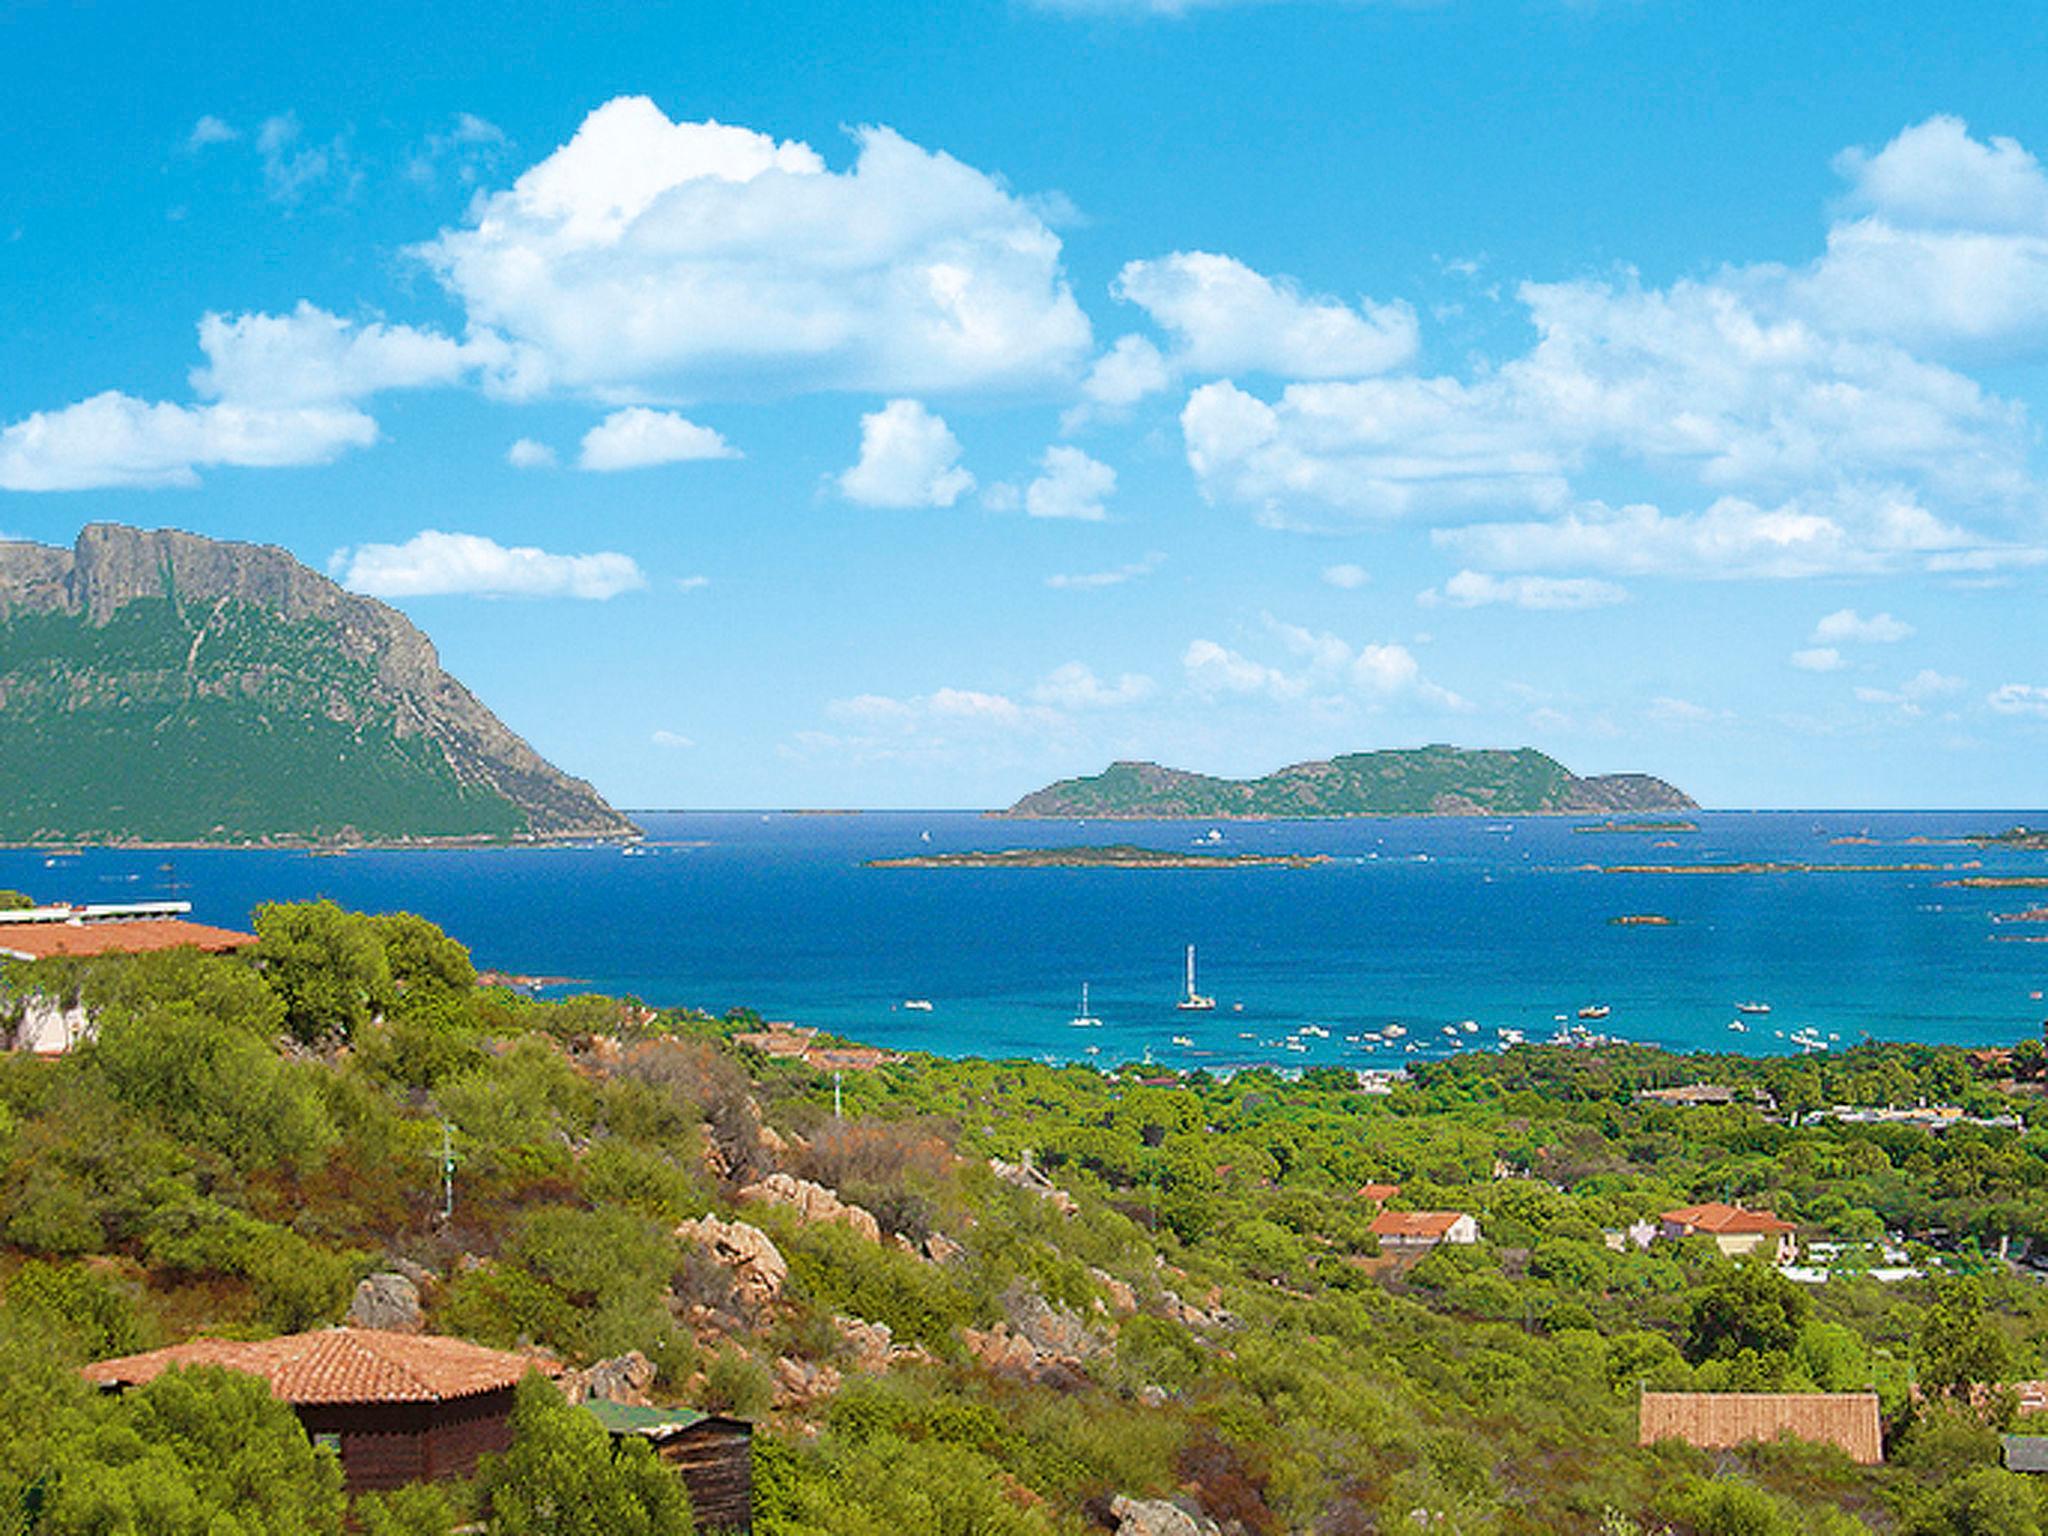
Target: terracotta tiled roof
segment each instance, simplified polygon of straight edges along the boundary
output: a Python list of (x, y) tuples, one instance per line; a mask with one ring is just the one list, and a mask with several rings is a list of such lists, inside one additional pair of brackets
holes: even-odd
[(490, 1349), (453, 1338), (341, 1327), (253, 1342), (199, 1339), (151, 1352), (98, 1362), (83, 1368), (86, 1378), (104, 1386), (143, 1385), (173, 1366), (212, 1365), (265, 1377), (276, 1397), (295, 1406), (389, 1402), (427, 1402), (467, 1397), (515, 1385), (536, 1362), (521, 1355)]
[(1366, 1183), (1357, 1190), (1357, 1197), (1364, 1200), (1382, 1203), (1398, 1195), (1400, 1191), (1399, 1184), (1383, 1183)]
[(66, 956), (78, 957), (149, 952), (191, 946), (210, 953), (224, 953), (252, 946), (258, 941), (252, 935), (177, 919), (164, 918), (121, 921), (11, 923), (0, 927), (0, 955), (27, 960)]
[(1678, 1439), (1702, 1448), (1721, 1449), (1752, 1441), (1772, 1441), (1783, 1435), (1839, 1447), (1855, 1461), (1869, 1465), (1883, 1460), (1878, 1400), (1874, 1393), (1643, 1393), (1639, 1419), (1639, 1443), (1647, 1445), (1663, 1439)]
[(1699, 1232), (1736, 1235), (1757, 1234), (1790, 1234), (1797, 1230), (1793, 1224), (1782, 1220), (1769, 1211), (1750, 1210), (1717, 1202), (1679, 1208), (1663, 1213), (1662, 1220)]
[(1419, 1237), (1442, 1238), (1461, 1218), (1463, 1213), (1447, 1211), (1440, 1212), (1420, 1211), (1382, 1211), (1371, 1224), (1371, 1230), (1375, 1235), (1390, 1237)]

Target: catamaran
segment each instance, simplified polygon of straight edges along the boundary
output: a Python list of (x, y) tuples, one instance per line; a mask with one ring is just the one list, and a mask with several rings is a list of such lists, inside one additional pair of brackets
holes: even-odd
[(1186, 947), (1186, 962), (1185, 995), (1175, 1006), (1180, 1011), (1213, 1011), (1217, 1005), (1214, 997), (1202, 995), (1196, 990), (1195, 967), (1195, 946), (1191, 944)]
[(1089, 987), (1086, 981), (1082, 986), (1080, 1008), (1076, 1016), (1069, 1020), (1070, 1027), (1085, 1028), (1102, 1028), (1102, 1020), (1089, 1012)]

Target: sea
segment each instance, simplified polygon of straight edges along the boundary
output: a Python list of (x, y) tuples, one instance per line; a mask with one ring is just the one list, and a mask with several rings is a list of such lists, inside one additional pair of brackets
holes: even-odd
[[(2047, 812), (1713, 812), (1689, 814), (1693, 832), (1588, 831), (1598, 818), (1411, 818), (1201, 823), (1012, 821), (965, 813), (640, 813), (644, 844), (400, 851), (0, 850), (0, 883), (52, 902), (188, 900), (196, 920), (245, 928), (258, 902), (327, 896), (352, 909), (421, 912), (469, 945), (480, 967), (564, 979), (545, 995), (596, 991), (721, 1012), (734, 1007), (886, 1046), (945, 1054), (1221, 1069), (1331, 1065), (1386, 1068), (1555, 1035), (1587, 1009), (1607, 1010), (1590, 1028), (1631, 1042), (1758, 1054), (1844, 1048), (1866, 1038), (1989, 1046), (2038, 1034), (2048, 1016), (2048, 920), (2048, 890), (1959, 886), (1964, 877), (2048, 875), (2048, 853), (1968, 844), (1967, 836), (2048, 822)], [(1326, 864), (1220, 870), (868, 868), (875, 858), (1086, 843), (1222, 853), (1327, 854)], [(1610, 872), (1612, 867), (1726, 864), (1934, 866), (1746, 873)], [(1178, 1011), (1188, 944), (1213, 1012)], [(1075, 1027), (1084, 983), (1095, 1027)]]

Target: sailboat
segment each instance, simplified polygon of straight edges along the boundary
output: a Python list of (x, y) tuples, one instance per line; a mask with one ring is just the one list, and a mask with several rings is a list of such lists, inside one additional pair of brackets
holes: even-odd
[(1186, 950), (1186, 967), (1185, 996), (1175, 1005), (1179, 1011), (1213, 1011), (1217, 1005), (1214, 997), (1202, 995), (1196, 990), (1195, 967), (1195, 948), (1191, 943)]
[(1089, 990), (1088, 983), (1084, 982), (1082, 987), (1080, 1009), (1076, 1016), (1069, 1020), (1069, 1026), (1080, 1028), (1102, 1028), (1102, 1020), (1089, 1012)]

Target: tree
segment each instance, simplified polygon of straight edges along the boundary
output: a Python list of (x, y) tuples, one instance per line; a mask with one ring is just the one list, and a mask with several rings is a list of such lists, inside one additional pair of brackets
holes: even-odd
[(417, 1003), (465, 994), (475, 987), (476, 973), (467, 948), (429, 920), (409, 912), (380, 915), (370, 920), (382, 944), (401, 1011), (410, 1012)]
[(1690, 1307), (1685, 1348), (1686, 1358), (1696, 1365), (1711, 1359), (1733, 1359), (1746, 1350), (1759, 1354), (1788, 1352), (1797, 1344), (1810, 1304), (1805, 1294), (1763, 1262), (1749, 1261), (1733, 1265), (1704, 1286)]
[(333, 1451), (313, 1447), (292, 1411), (256, 1376), (209, 1367), (168, 1371), (124, 1399), (110, 1424), (59, 1446), (52, 1457), (46, 1499), (37, 1529), (40, 1536), (105, 1536), (125, 1532), (188, 1536), (340, 1536), (344, 1506), (341, 1469)]
[(21, 891), (10, 889), (0, 889), (0, 911), (26, 910), (35, 906), (34, 899)]
[(1982, 1287), (1974, 1278), (1947, 1277), (1935, 1279), (1934, 1296), (1915, 1344), (1921, 1384), (1932, 1393), (1967, 1399), (1974, 1385), (2001, 1381), (2008, 1368), (2009, 1351), (2005, 1338), (1986, 1315)]
[(389, 958), (375, 920), (325, 901), (298, 903), (265, 903), (257, 908), (254, 925), (260, 941), (254, 954), (267, 982), (285, 1004), (285, 1024), (296, 1038), (308, 1042), (347, 1038), (391, 1006), (395, 991)]
[(644, 1442), (630, 1439), (614, 1450), (606, 1432), (593, 1415), (568, 1403), (551, 1383), (530, 1372), (518, 1387), (512, 1419), (513, 1444), (506, 1453), (487, 1462), (481, 1478), (489, 1536), (686, 1536), (695, 1529), (679, 1475), (658, 1461)]

